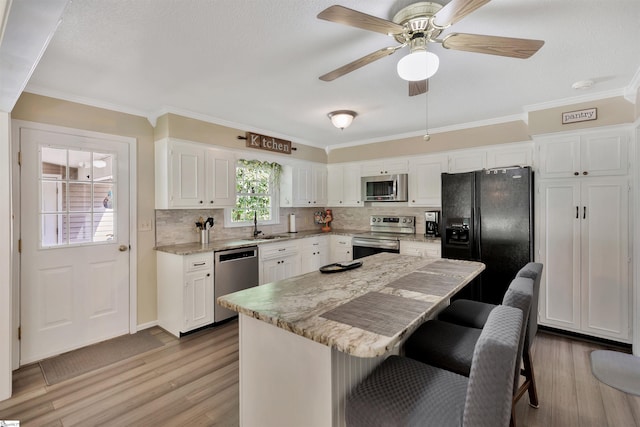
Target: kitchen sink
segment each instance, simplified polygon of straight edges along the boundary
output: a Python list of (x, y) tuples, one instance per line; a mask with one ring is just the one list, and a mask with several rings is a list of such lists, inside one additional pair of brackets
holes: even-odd
[(289, 237), (290, 236), (272, 235), (268, 235), (266, 236), (259, 236), (255, 237), (255, 240), (270, 240), (285, 239)]

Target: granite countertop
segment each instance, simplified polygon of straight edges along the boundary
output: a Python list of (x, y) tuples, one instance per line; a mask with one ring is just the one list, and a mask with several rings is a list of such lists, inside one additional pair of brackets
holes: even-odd
[[(285, 233), (274, 235), (278, 238), (269, 238), (259, 237), (255, 239), (251, 238), (241, 239), (243, 238), (211, 240), (209, 244), (204, 245), (198, 242), (194, 242), (170, 245), (156, 246), (154, 250), (180, 255), (188, 255), (198, 253), (240, 248), (264, 244), (324, 235), (338, 235), (351, 236), (367, 232), (363, 230), (344, 230), (334, 229), (329, 232), (324, 232), (320, 230), (314, 230), (302, 231), (295, 233)], [(440, 244), (440, 238), (427, 237), (422, 234), (399, 235), (399, 239), (402, 240)]]
[(478, 262), (416, 257), (387, 253), (380, 253), (360, 260), (363, 266), (352, 270), (329, 274), (313, 272), (219, 297), (217, 301), (221, 306), (274, 325), (283, 329), (357, 357), (374, 357), (383, 355), (392, 349), (407, 335), (414, 331), (423, 321), (437, 313), (453, 294), (460, 290), (485, 268), (484, 264)]

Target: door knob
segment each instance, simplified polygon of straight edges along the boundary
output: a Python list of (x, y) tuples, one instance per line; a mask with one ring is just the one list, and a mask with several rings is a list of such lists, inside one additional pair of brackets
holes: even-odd
[(123, 252), (127, 250), (128, 248), (128, 246), (126, 245), (120, 245), (119, 247), (119, 251)]

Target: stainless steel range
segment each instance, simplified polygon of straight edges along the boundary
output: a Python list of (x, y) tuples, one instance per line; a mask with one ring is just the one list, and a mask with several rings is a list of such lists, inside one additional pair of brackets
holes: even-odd
[(370, 216), (370, 232), (360, 234), (353, 236), (352, 242), (353, 248), (353, 258), (357, 259), (382, 252), (400, 253), (400, 241), (399, 236), (410, 234), (415, 234), (416, 230), (415, 220), (415, 216)]

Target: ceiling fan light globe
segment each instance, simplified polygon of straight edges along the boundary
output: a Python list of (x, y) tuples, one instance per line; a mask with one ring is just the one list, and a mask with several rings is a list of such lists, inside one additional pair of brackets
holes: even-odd
[(409, 81), (418, 81), (425, 80), (433, 76), (437, 72), (439, 65), (439, 60), (438, 56), (431, 52), (424, 50), (418, 50), (420, 51), (415, 51), (401, 58), (397, 65), (397, 71), (399, 76), (403, 79)]

